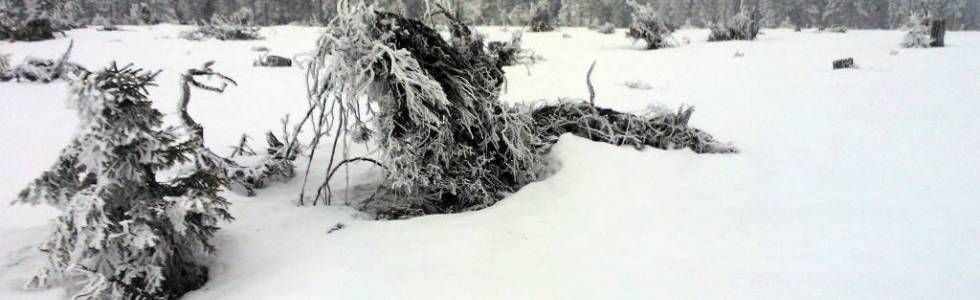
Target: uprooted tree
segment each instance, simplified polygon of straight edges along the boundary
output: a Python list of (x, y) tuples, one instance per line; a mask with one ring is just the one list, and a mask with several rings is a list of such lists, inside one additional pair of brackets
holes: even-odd
[(73, 46), (73, 41), (64, 54), (59, 59), (45, 59), (29, 57), (21, 63), (17, 65), (11, 65), (9, 58), (9, 54), (0, 54), (0, 82), (4, 82), (14, 80), (19, 82), (24, 81), (47, 83), (59, 79), (64, 79), (70, 75), (78, 75), (87, 71), (79, 65), (69, 61), (71, 51)]
[[(497, 99), (505, 79), (502, 69), (479, 48), (468, 54), (448, 43), (434, 30), (420, 22), (389, 13), (375, 11), (359, 0), (338, 3), (338, 17), (326, 28), (309, 70), (311, 108), (307, 118), (316, 137), (332, 134), (333, 140), (327, 176), (313, 202), (318, 201), (322, 192), (329, 194), (329, 181), (339, 168), (351, 163), (370, 163), (382, 166), (386, 175), (371, 197), (359, 205), (381, 219), (436, 213), (447, 213), (484, 208), (500, 200), (504, 195), (540, 178), (545, 163), (542, 156), (561, 134), (568, 133), (616, 145), (648, 146), (664, 149), (690, 148), (700, 153), (729, 153), (737, 151), (733, 146), (716, 141), (708, 133), (686, 126), (693, 110), (683, 108), (677, 113), (662, 111), (633, 115), (578, 102), (531, 105), (507, 105)], [(362, 143), (374, 148), (373, 157), (350, 157), (346, 149), (353, 143)], [(309, 155), (311, 160), (316, 150), (315, 146)]]

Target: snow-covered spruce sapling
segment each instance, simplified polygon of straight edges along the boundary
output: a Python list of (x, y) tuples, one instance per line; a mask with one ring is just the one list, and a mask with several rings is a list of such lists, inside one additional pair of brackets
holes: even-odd
[(632, 22), (627, 32), (627, 36), (637, 41), (641, 40), (645, 41), (649, 50), (659, 49), (671, 46), (672, 44), (669, 40), (674, 30), (674, 26), (667, 23), (656, 11), (652, 6), (648, 4), (642, 5), (632, 0), (628, 0), (627, 3), (632, 9)]
[(554, 21), (552, 16), (548, 9), (547, 2), (540, 2), (536, 5), (534, 5), (534, 9), (532, 14), (528, 22), (528, 26), (531, 32), (547, 32), (554, 31), (555, 29)]
[(900, 45), (901, 47), (908, 48), (928, 48), (932, 42), (932, 40), (929, 35), (928, 19), (921, 19), (916, 15), (913, 14), (910, 21), (911, 27), (908, 33), (904, 37)]
[[(46, 203), (59, 208), (62, 214), (54, 220), (54, 228), (40, 248), (46, 257), (46, 263), (29, 285), (40, 287), (56, 283), (81, 283), (75, 299), (172, 299), (201, 286), (207, 279), (207, 269), (197, 263), (198, 259), (215, 251), (210, 239), (219, 228), (218, 223), (232, 219), (227, 210), (228, 202), (218, 194), (225, 182), (222, 176), (190, 164), (195, 158), (191, 141), (185, 141), (171, 129), (162, 129), (162, 114), (152, 107), (147, 97), (147, 87), (152, 85), (156, 74), (129, 67), (118, 67), (114, 64), (96, 73), (86, 73), (72, 82), (69, 104), (77, 110), (80, 124), (73, 140), (62, 152), (54, 166), (20, 193), (17, 202), (33, 204)], [(164, 172), (176, 175), (164, 180), (159, 174)]]

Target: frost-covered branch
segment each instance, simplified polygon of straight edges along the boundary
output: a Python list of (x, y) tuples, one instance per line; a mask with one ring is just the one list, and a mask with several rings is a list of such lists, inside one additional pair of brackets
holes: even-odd
[[(181, 75), (181, 85), (182, 93), (178, 105), (178, 109), (182, 123), (192, 136), (190, 146), (196, 149), (195, 164), (197, 168), (210, 171), (244, 187), (248, 195), (255, 195), (255, 189), (264, 187), (266, 182), (274, 178), (288, 179), (293, 177), (294, 166), (292, 162), (299, 151), (299, 145), (288, 139), (289, 145), (283, 144), (271, 131), (266, 137), (269, 144), (269, 154), (256, 164), (249, 166), (244, 166), (230, 159), (219, 156), (204, 145), (204, 129), (188, 112), (192, 87), (214, 92), (221, 93), (230, 85), (237, 85), (236, 81), (212, 69), (213, 62), (209, 61), (200, 68), (190, 69)], [(247, 147), (244, 135), (240, 147)], [(288, 138), (284, 130), (284, 138)]]

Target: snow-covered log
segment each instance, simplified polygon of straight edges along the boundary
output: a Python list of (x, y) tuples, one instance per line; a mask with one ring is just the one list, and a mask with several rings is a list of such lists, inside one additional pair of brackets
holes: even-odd
[(253, 64), (253, 66), (270, 67), (292, 67), (292, 60), (288, 58), (282, 56), (274, 55), (270, 55), (266, 54), (259, 57)]
[(839, 69), (852, 68), (856, 67), (853, 58), (846, 58), (844, 59), (840, 59), (833, 61), (832, 66), (834, 70)]

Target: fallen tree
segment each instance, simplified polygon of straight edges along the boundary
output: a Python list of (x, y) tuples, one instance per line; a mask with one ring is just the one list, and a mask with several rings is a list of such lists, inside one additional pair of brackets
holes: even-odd
[[(381, 218), (397, 218), (424, 214), (457, 212), (484, 208), (500, 200), (504, 195), (540, 178), (545, 163), (542, 156), (561, 134), (570, 133), (606, 143), (667, 149), (690, 148), (700, 153), (729, 153), (737, 151), (731, 145), (719, 143), (706, 133), (686, 126), (693, 110), (634, 115), (575, 102), (535, 105), (506, 105), (497, 99), (505, 79), (503, 71), (489, 55), (467, 53), (448, 43), (434, 30), (420, 22), (389, 13), (375, 11), (360, 1), (342, 1), (338, 6), (338, 17), (325, 31), (309, 70), (311, 108), (306, 120), (316, 137), (332, 135), (328, 173), (313, 202), (329, 196), (329, 181), (340, 167), (352, 163), (371, 163), (382, 167), (387, 174), (372, 196), (359, 206)], [(373, 157), (350, 157), (347, 149), (351, 143), (364, 143), (375, 149)], [(310, 153), (311, 162), (316, 150), (315, 146)]]
[(14, 80), (19, 82), (24, 80), (34, 82), (48, 83), (52, 81), (65, 78), (70, 74), (79, 75), (87, 71), (81, 66), (69, 61), (71, 51), (73, 46), (73, 41), (62, 56), (57, 59), (45, 59), (30, 57), (20, 64), (11, 67), (9, 60), (9, 55), (5, 56), (0, 56), (0, 81), (4, 82)]

